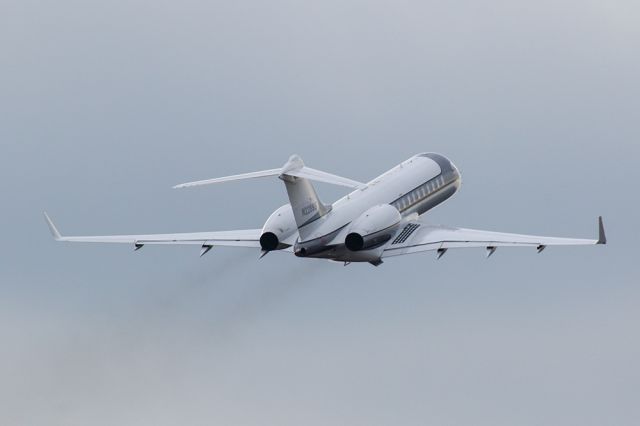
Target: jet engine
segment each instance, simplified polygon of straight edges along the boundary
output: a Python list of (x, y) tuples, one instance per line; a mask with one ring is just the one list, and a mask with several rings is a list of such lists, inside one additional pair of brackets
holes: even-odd
[(352, 251), (358, 251), (376, 247), (386, 242), (394, 235), (400, 224), (402, 217), (398, 210), (394, 206), (387, 204), (375, 206), (366, 211), (351, 223), (348, 234), (345, 239), (345, 246)]
[(287, 204), (277, 209), (268, 219), (263, 227), (260, 241), (261, 249), (267, 251), (284, 249), (290, 246), (282, 242), (292, 235), (297, 229), (293, 211), (290, 204)]

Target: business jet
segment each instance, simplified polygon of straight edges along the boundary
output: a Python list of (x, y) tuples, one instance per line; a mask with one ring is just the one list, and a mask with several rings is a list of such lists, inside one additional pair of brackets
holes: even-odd
[[(63, 237), (45, 211), (45, 218), (55, 240), (69, 242), (130, 243), (136, 251), (146, 245), (159, 244), (199, 245), (201, 257), (215, 246), (251, 247), (260, 250), (260, 258), (271, 252), (292, 253), (299, 258), (320, 258), (344, 263), (365, 262), (378, 266), (387, 258), (421, 252), (434, 251), (438, 260), (450, 249), (463, 248), (484, 248), (488, 258), (500, 247), (533, 247), (539, 253), (549, 246), (573, 246), (607, 244), (602, 217), (598, 218), (599, 234), (597, 240), (548, 237), (504, 233), (431, 225), (421, 220), (422, 215), (447, 200), (458, 191), (461, 185), (461, 176), (455, 165), (446, 157), (433, 153), (421, 153), (410, 158), (367, 183), (363, 183), (308, 167), (299, 156), (293, 155), (283, 167), (279, 168), (181, 184), (173, 188), (189, 188), (240, 180), (268, 177), (277, 177), (284, 182), (289, 201), (271, 214), (261, 229), (168, 234)], [(354, 190), (330, 205), (321, 202), (311, 181), (345, 186)]]

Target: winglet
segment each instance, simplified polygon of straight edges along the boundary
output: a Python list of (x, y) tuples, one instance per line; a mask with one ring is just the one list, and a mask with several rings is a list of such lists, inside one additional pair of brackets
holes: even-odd
[(604, 227), (603, 220), (602, 216), (599, 216), (599, 221), (598, 219), (599, 225), (599, 238), (597, 242), (597, 244), (607, 244), (607, 241)]
[(49, 228), (50, 231), (53, 237), (56, 241), (60, 240), (62, 237), (60, 233), (56, 227), (51, 219), (45, 211), (44, 213), (45, 219)]

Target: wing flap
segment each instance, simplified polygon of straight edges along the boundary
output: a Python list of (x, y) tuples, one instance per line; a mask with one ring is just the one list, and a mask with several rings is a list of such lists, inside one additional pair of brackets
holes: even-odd
[(101, 243), (141, 244), (188, 245), (208, 245), (225, 246), (248, 247), (260, 247), (259, 239), (261, 232), (260, 228), (253, 230), (241, 230), (231, 234), (227, 231), (219, 233), (211, 232), (175, 234), (124, 235), (94, 236), (75, 236), (67, 237), (63, 236), (57, 239), (57, 241), (68, 242)]

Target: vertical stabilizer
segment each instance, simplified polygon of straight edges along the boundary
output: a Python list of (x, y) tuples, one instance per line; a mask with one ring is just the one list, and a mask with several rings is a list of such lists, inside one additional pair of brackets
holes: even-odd
[(292, 175), (304, 168), (304, 164), (301, 158), (296, 155), (292, 155), (287, 163), (283, 166), (280, 178), (284, 181), (297, 226), (298, 227), (301, 240), (305, 240), (310, 232), (308, 225), (325, 215), (330, 211), (330, 207), (324, 205), (320, 200), (312, 184), (307, 178)]

